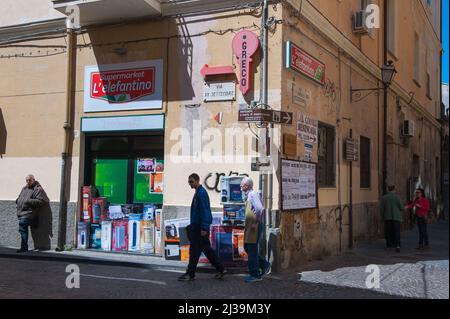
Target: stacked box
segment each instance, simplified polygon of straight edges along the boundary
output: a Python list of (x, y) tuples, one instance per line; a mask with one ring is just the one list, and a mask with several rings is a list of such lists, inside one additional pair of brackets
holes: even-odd
[(86, 222), (79, 222), (78, 225), (78, 233), (77, 237), (78, 237), (77, 243), (77, 247), (80, 249), (87, 249), (89, 246), (89, 238), (90, 224)]
[(101, 225), (97, 224), (91, 224), (90, 229), (90, 245), (89, 243), (90, 248), (97, 249), (101, 249), (102, 237)]
[(91, 186), (83, 186), (81, 191), (82, 197), (82, 203), (81, 220), (88, 222), (92, 220), (92, 209), (93, 209), (92, 205), (92, 201), (96, 194), (96, 190), (95, 187)]
[(103, 221), (107, 218), (107, 199), (104, 197), (99, 197), (97, 198), (93, 198), (93, 209), (92, 222), (98, 224)]
[(113, 227), (112, 248), (113, 251), (127, 251), (128, 247), (128, 220), (116, 220), (112, 222)]
[(140, 223), (141, 215), (137, 214), (130, 214), (129, 218), (128, 227), (128, 250), (131, 251), (139, 251), (140, 249)]
[(101, 230), (102, 228), (101, 237), (101, 249), (105, 251), (111, 251), (112, 245), (112, 222), (110, 221), (103, 221), (101, 224)]
[(143, 252), (153, 254), (154, 252), (154, 242), (155, 238), (154, 229), (154, 222), (150, 220), (142, 220), (141, 223), (140, 247)]

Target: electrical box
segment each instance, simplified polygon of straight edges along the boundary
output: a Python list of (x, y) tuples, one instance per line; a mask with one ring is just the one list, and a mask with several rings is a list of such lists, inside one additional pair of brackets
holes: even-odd
[(353, 32), (358, 34), (365, 35), (369, 33), (369, 31), (366, 25), (366, 21), (367, 13), (364, 11), (358, 11), (354, 13), (352, 18), (353, 26), (352, 25)]

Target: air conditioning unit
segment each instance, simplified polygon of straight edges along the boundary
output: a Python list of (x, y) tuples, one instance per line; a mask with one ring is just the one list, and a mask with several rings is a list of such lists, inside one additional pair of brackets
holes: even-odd
[(364, 11), (358, 11), (353, 14), (352, 20), (353, 22), (353, 33), (361, 34), (364, 35), (369, 33), (369, 30), (366, 25), (366, 21), (367, 13)]
[(402, 135), (405, 137), (414, 137), (415, 133), (415, 126), (414, 121), (410, 120), (404, 120), (403, 123), (402, 131)]

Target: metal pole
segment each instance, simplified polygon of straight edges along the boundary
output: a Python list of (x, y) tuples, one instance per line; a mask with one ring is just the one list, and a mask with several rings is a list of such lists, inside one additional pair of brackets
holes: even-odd
[[(352, 197), (353, 185), (352, 180), (353, 176), (352, 171), (352, 165), (353, 161), (349, 161), (349, 179), (350, 179), (349, 183), (350, 187), (349, 194), (349, 241), (349, 248), (352, 249), (353, 247), (353, 206)], [(353, 133), (351, 128), (349, 132), (350, 139), (353, 139)]]
[(66, 101), (65, 120), (63, 125), (64, 131), (64, 143), (62, 155), (61, 170), (60, 200), (59, 205), (58, 243), (56, 250), (63, 251), (65, 246), (66, 238), (67, 210), (66, 185), (67, 187), (67, 160), (70, 155), (70, 149), (69, 149), (71, 133), (71, 119), (73, 84), (73, 70), (74, 56), (76, 44), (76, 38), (72, 28), (67, 28), (67, 64)]
[[(263, 103), (265, 108), (267, 108), (268, 100), (268, 28), (267, 24), (268, 18), (268, 1), (264, 0), (262, 16), (262, 49), (263, 53), (262, 64), (262, 73), (261, 102)], [(265, 191), (264, 202), (264, 206), (266, 210), (264, 225), (265, 235), (265, 253), (268, 258), (269, 256), (269, 237), (270, 215), (272, 207), (272, 185), (273, 177), (272, 172), (265, 172), (266, 175), (263, 179), (263, 183), (262, 187)], [(265, 136), (266, 154), (263, 155), (270, 157), (271, 153), (271, 147), (273, 131), (273, 124), (269, 124), (265, 131)]]
[[(382, 179), (382, 195), (386, 194), (387, 190), (387, 127), (388, 95), (388, 88), (387, 84), (384, 84), (383, 97), (384, 108), (383, 115), (383, 172)], [(384, 65), (387, 65), (387, 49), (388, 39), (387, 41), (388, 33), (387, 27), (388, 25), (387, 21), (388, 17), (388, 1), (390, 0), (385, 0), (384, 5), (384, 38), (383, 61)]]

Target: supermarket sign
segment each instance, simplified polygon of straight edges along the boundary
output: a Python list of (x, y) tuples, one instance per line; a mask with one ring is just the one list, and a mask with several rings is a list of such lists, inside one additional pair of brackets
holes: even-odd
[(316, 59), (307, 53), (291, 42), (287, 40), (286, 45), (286, 63), (285, 67), (296, 71), (318, 83), (324, 86), (325, 82), (325, 64)]
[(95, 66), (89, 66), (85, 68), (84, 112), (96, 112), (126, 110), (153, 109), (158, 109), (162, 108), (162, 92), (163, 70), (163, 64), (162, 60), (149, 60), (122, 64), (118, 64)]

